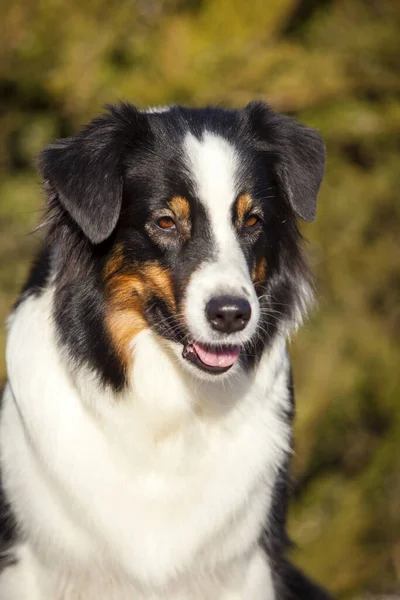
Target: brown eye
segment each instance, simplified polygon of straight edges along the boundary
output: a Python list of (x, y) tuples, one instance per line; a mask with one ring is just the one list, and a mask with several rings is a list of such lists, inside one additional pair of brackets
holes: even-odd
[(166, 216), (159, 218), (156, 222), (159, 228), (163, 229), (164, 230), (171, 230), (176, 228), (176, 225), (173, 219), (173, 218)]
[(255, 226), (259, 221), (259, 219), (257, 215), (251, 215), (246, 219), (245, 223), (245, 226), (250, 228)]

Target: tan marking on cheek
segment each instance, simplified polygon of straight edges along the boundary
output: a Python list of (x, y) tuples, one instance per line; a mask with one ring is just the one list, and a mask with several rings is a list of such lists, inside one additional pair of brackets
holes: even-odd
[(191, 234), (190, 204), (186, 198), (179, 196), (175, 196), (168, 202), (169, 206), (179, 220), (180, 228), (182, 232), (186, 239), (189, 239)]
[(138, 303), (145, 294), (145, 284), (140, 273), (135, 274), (123, 273), (119, 273), (113, 275), (106, 285), (106, 289), (110, 305), (116, 310), (130, 310), (134, 302)]
[(266, 278), (267, 272), (267, 262), (265, 257), (263, 257), (257, 261), (254, 266), (252, 270), (252, 280), (254, 284), (258, 284), (264, 282)]
[(133, 363), (133, 351), (131, 345), (133, 340), (139, 333), (147, 328), (147, 324), (140, 313), (133, 310), (119, 311), (110, 311), (107, 320), (107, 324), (113, 343), (124, 366), (125, 372), (128, 373)]
[(143, 265), (134, 272), (112, 272), (106, 283), (107, 311), (106, 324), (114, 345), (127, 371), (132, 364), (132, 350), (131, 345), (135, 336), (148, 327), (145, 316), (146, 304), (153, 294), (164, 299), (173, 313), (176, 304), (173, 292), (172, 281), (168, 270), (155, 263), (150, 263)]
[(140, 276), (121, 273), (113, 275), (106, 284), (107, 305), (106, 324), (115, 348), (123, 363), (126, 373), (132, 364), (132, 354), (131, 343), (135, 336), (148, 327), (143, 316), (143, 295), (145, 286)]
[(246, 193), (241, 195), (240, 195), (238, 199), (236, 204), (237, 222), (237, 226), (241, 226), (243, 223), (246, 216), (253, 206), (253, 202), (251, 196)]
[(151, 263), (142, 270), (143, 276), (150, 284), (150, 289), (149, 291), (162, 298), (164, 298), (169, 307), (173, 312), (176, 308), (176, 303), (173, 291), (172, 279), (168, 270), (155, 263)]

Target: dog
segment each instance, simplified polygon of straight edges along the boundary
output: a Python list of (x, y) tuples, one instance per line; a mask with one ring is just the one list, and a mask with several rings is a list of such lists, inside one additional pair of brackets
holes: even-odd
[(38, 162), (47, 199), (44, 242), (8, 322), (7, 364), (8, 378), (3, 396), (0, 421), (1, 521), (0, 599), (4, 600), (323, 600), (329, 596), (292, 565), (285, 556), (289, 543), (285, 528), (294, 405), (290, 363), (286, 348), (287, 339), (300, 325), (313, 296), (313, 281), (304, 259), (297, 218), (312, 222), (325, 163), (325, 148), (319, 134), (257, 100), (240, 109), (167, 107), (140, 110), (126, 102), (111, 107), (72, 137), (54, 142), (43, 151)]

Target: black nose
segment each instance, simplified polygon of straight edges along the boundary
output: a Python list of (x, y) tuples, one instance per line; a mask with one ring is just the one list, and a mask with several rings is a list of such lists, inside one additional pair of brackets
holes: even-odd
[(251, 308), (249, 303), (246, 299), (230, 296), (213, 297), (206, 305), (206, 316), (213, 329), (226, 333), (231, 333), (243, 330), (246, 326), (251, 316)]

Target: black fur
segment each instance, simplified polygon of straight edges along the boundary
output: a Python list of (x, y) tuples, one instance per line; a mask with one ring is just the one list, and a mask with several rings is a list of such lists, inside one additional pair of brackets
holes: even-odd
[(7, 567), (14, 565), (17, 560), (13, 551), (18, 541), (17, 526), (15, 519), (10, 506), (4, 494), (1, 484), (1, 478), (0, 481), (0, 572)]
[(26, 295), (40, 295), (45, 288), (51, 272), (51, 246), (48, 244), (44, 244), (40, 249), (32, 264), (28, 277), (22, 289), (19, 297), (14, 305), (14, 309), (17, 308)]

